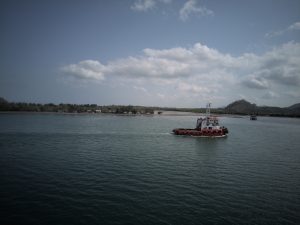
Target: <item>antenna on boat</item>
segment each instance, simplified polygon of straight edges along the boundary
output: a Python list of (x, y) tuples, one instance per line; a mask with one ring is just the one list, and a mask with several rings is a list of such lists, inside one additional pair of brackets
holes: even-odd
[(206, 108), (206, 117), (210, 117), (210, 111), (211, 103), (207, 103)]

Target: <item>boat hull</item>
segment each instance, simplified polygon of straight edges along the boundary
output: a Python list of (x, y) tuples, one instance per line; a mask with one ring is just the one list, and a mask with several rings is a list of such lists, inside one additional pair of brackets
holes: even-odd
[(174, 135), (188, 136), (199, 137), (226, 137), (228, 132), (229, 131), (225, 128), (216, 130), (200, 130), (194, 129), (176, 128), (178, 129), (174, 129), (173, 132)]

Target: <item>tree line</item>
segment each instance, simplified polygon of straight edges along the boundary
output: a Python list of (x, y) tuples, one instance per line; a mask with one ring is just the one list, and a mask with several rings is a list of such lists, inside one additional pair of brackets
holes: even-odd
[(105, 113), (128, 114), (154, 114), (154, 107), (133, 106), (129, 105), (128, 106), (114, 105), (104, 106), (100, 106), (96, 104), (63, 104), (65, 103), (57, 104), (50, 103), (46, 104), (33, 103), (15, 102), (9, 102), (3, 98), (0, 98), (0, 111), (27, 112), (50, 112), (73, 113)]

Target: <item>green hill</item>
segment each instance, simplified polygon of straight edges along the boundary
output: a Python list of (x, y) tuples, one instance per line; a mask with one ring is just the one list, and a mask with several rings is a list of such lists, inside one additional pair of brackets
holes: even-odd
[(253, 114), (257, 113), (257, 111), (258, 107), (254, 104), (252, 104), (249, 102), (243, 99), (234, 102), (225, 107), (224, 111), (226, 112), (224, 113), (235, 114)]
[(229, 105), (224, 108), (224, 113), (233, 114), (242, 114), (247, 115), (254, 114), (258, 115), (279, 116), (291, 116), (300, 117), (300, 103), (292, 105), (293, 106), (288, 107), (280, 108), (282, 107), (262, 106), (256, 106), (256, 104), (253, 104), (243, 99), (242, 99), (229, 104)]

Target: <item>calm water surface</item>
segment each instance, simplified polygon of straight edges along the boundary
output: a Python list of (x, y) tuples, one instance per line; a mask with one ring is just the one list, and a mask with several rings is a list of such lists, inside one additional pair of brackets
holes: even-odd
[(0, 114), (0, 202), (1, 206), (0, 224), (300, 224), (300, 119), (259, 117), (257, 121), (250, 121), (248, 117), (238, 118), (221, 117), (221, 123), (229, 128), (229, 137), (221, 139), (210, 139), (174, 136), (169, 133), (175, 127), (194, 127), (197, 116), (118, 116), (94, 115), (64, 115)]

